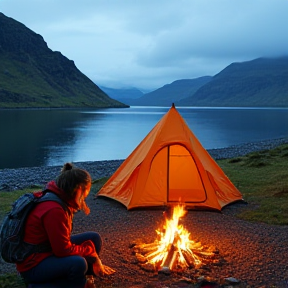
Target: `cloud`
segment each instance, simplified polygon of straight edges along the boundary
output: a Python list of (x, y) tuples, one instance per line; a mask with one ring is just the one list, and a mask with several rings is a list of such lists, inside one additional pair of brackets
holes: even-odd
[(110, 85), (158, 88), (179, 79), (195, 78), (205, 75), (215, 75), (231, 63), (250, 60), (260, 57), (270, 57), (287, 55), (288, 45), (287, 29), (288, 25), (288, 0), (177, 0), (124, 0), (120, 1), (112, 0), (41, 0), (1, 0), (1, 11), (6, 15), (22, 23), (35, 32), (41, 34), (51, 49), (59, 52), (75, 62), (76, 66), (91, 79), (99, 85)]
[[(254, 57), (271, 56), (281, 55), (288, 51), (288, 40), (283, 29), (288, 22), (285, 18), (285, 10), (280, 11), (276, 9), (277, 5), (263, 5), (266, 1), (254, 1), (259, 4), (252, 6), (247, 1), (243, 1), (242, 5), (236, 9), (230, 5), (221, 6), (222, 8), (213, 6), (207, 11), (200, 9), (194, 10), (190, 7), (191, 13), (189, 18), (187, 17), (185, 23), (176, 29), (170, 31), (166, 31), (153, 40), (148, 46), (139, 53), (138, 58), (139, 63), (153, 67), (163, 65), (170, 67), (177, 65), (182, 65), (189, 60), (201, 58), (218, 60), (227, 58), (229, 60), (243, 58), (250, 59)], [(218, 3), (226, 1), (214, 1)], [(282, 21), (277, 20), (278, 16)]]

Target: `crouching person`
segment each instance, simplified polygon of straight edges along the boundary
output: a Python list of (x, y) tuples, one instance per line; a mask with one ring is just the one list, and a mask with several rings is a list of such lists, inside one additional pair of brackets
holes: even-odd
[(88, 215), (90, 211), (85, 202), (85, 198), (88, 196), (91, 186), (91, 177), (87, 171), (76, 167), (70, 163), (66, 163), (63, 167), (61, 173), (56, 180), (48, 183), (46, 187), (45, 192), (56, 194), (64, 204), (64, 205), (56, 201), (45, 201), (37, 204), (35, 208), (28, 214), (25, 230), (24, 242), (34, 244), (40, 249), (29, 256), (21, 263), (16, 263), (17, 269), (26, 283), (32, 288), (59, 287), (79, 288), (90, 287), (86, 280), (86, 275), (102, 276), (109, 275), (116, 271), (102, 264), (99, 255), (101, 250), (102, 242), (100, 235), (95, 232), (86, 232), (74, 235), (71, 235), (73, 214), (77, 211), (81, 210)]

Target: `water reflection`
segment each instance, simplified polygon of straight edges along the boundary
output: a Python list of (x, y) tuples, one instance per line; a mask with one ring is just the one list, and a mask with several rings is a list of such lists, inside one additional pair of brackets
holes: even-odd
[[(83, 111), (82, 113), (91, 115), (89, 121), (78, 122), (74, 130), (77, 136), (75, 141), (75, 145), (71, 146), (71, 151), (67, 153), (67, 147), (55, 147), (55, 149), (50, 149), (49, 155), (53, 157), (48, 157), (47, 165), (56, 165), (59, 163), (59, 159), (76, 162), (81, 161), (106, 160), (117, 159), (122, 159), (126, 158), (146, 135), (162, 117), (167, 112), (169, 108), (165, 108), (158, 111), (147, 109), (145, 112), (142, 108), (139, 112), (134, 108), (124, 108), (122, 109), (106, 109), (94, 111)], [(99, 121), (99, 116), (102, 116), (101, 121)]]
[[(67, 161), (75, 162), (120, 159), (126, 158), (135, 148), (169, 109), (169, 107), (132, 107), (119, 109), (76, 110), (0, 110), (0, 169), (49, 165), (61, 165)], [(237, 144), (283, 137), (288, 137), (288, 109), (261, 109), (193, 108), (179, 107), (178, 110), (185, 120), (190, 128), (206, 149), (226, 147)]]
[(79, 113), (79, 111), (69, 110), (0, 110), (0, 133), (1, 137), (0, 146), (0, 168), (5, 168), (26, 167), (46, 165), (49, 152), (51, 147), (64, 147), (67, 152), (74, 146), (77, 132), (74, 129), (83, 119), (88, 122), (90, 118), (101, 117), (101, 115), (94, 115)]

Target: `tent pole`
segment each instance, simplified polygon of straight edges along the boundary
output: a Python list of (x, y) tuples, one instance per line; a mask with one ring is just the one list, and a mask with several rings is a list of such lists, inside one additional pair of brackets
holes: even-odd
[(169, 174), (170, 158), (170, 145), (168, 145), (167, 154), (167, 204), (169, 200), (169, 187), (170, 189), (169, 184)]

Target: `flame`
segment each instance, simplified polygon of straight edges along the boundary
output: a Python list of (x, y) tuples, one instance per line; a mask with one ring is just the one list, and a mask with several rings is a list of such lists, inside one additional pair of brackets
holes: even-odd
[(153, 244), (145, 244), (139, 245), (140, 249), (144, 250), (145, 256), (148, 262), (152, 264), (161, 269), (166, 268), (172, 270), (176, 264), (182, 268), (190, 267), (192, 263), (196, 267), (201, 266), (201, 259), (192, 251), (201, 251), (203, 247), (202, 247), (201, 243), (197, 243), (190, 239), (190, 233), (182, 226), (184, 225), (179, 225), (179, 220), (186, 215), (187, 212), (185, 208), (182, 204), (177, 204), (179, 205), (173, 207), (171, 219), (166, 217), (165, 222), (162, 230), (156, 230), (158, 237)]

